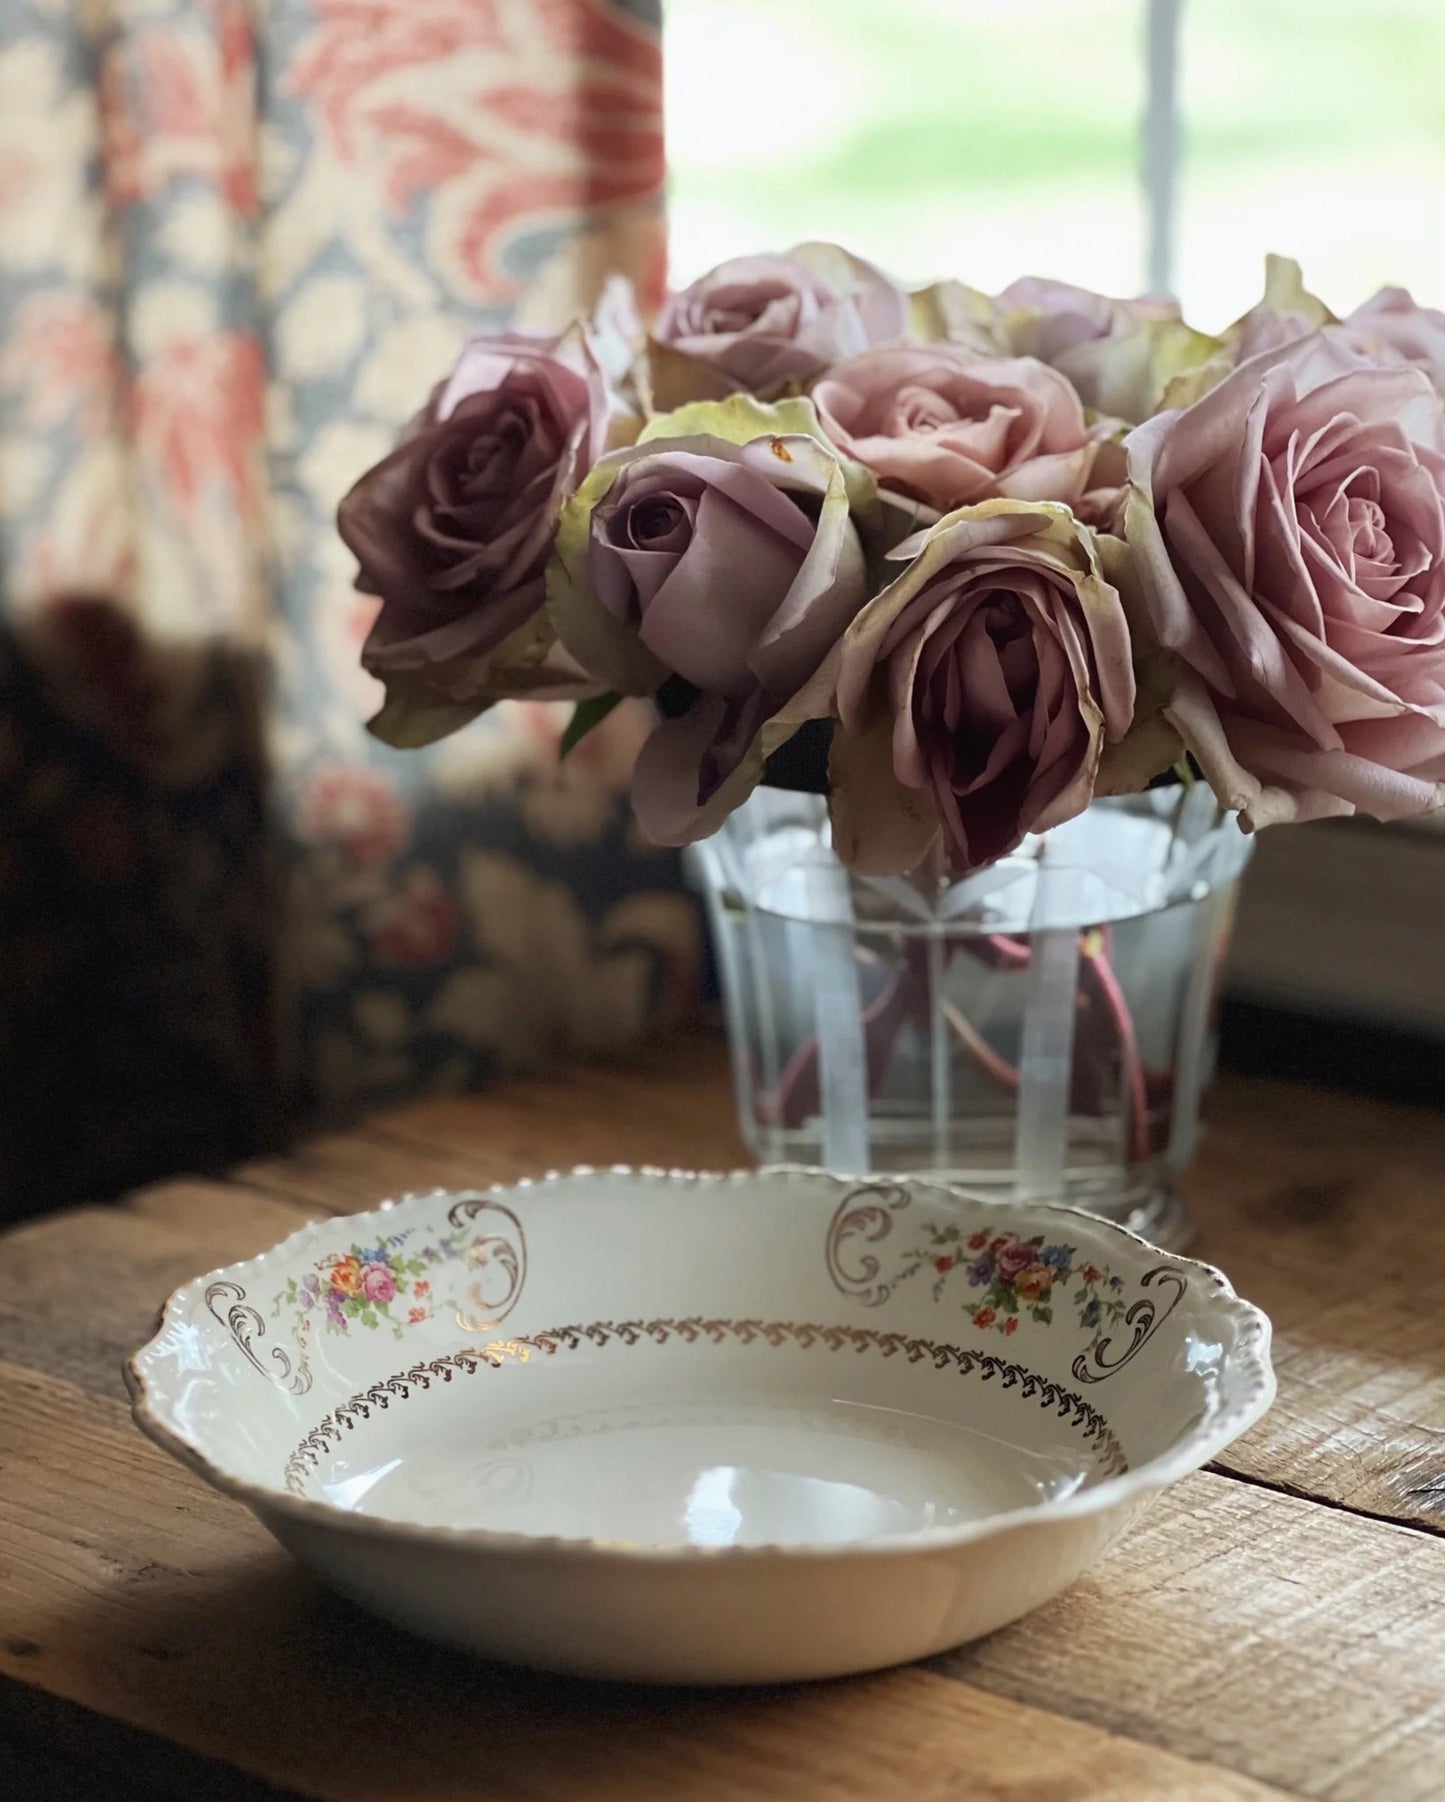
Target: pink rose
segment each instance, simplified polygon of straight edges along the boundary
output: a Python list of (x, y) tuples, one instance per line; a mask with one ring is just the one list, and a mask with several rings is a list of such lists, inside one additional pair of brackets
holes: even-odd
[(1445, 408), (1422, 374), (1407, 368), (1362, 367), (1356, 354), (1321, 332), (1245, 363), (1195, 405), (1149, 420), (1126, 441), (1131, 487), (1124, 520), (1159, 638), (1178, 662), (1177, 687), (1166, 711), (1225, 806), (1238, 809), (1246, 826), (1362, 811), (1386, 819), (1417, 813), (1438, 804), (1445, 775)]
[(1171, 300), (1118, 300), (1069, 282), (1026, 275), (1016, 280), (994, 297), (994, 306), (1001, 319), (1004, 340), (1022, 353), (1051, 361), (1082, 344), (1095, 342), (1115, 334), (1123, 318), (1179, 317), (1177, 303)]
[[(908, 304), (903, 292), (875, 267), (833, 246), (808, 244), (788, 254), (741, 257), (724, 263), (667, 300), (654, 330), (657, 341), (707, 370), (714, 380), (693, 393), (712, 398), (740, 389), (768, 398), (791, 384), (804, 384), (830, 364), (876, 346), (900, 342), (908, 333)], [(680, 394), (664, 396), (661, 405), (692, 397)]]
[(994, 297), (996, 341), (1008, 355), (1039, 358), (1068, 378), (1085, 406), (1105, 416), (1131, 422), (1146, 418), (1158, 407), (1170, 378), (1206, 359), (1217, 347), (1216, 341), (1185, 326), (1172, 297), (1111, 298), (1065, 282), (1025, 276)]
[[(1360, 350), (1323, 301), (1305, 287), (1299, 263), (1271, 253), (1267, 256), (1264, 296), (1223, 334), (1224, 356), (1215, 360), (1214, 380), (1221, 379), (1227, 369), (1257, 355), (1276, 350), (1323, 329), (1348, 349)], [(1198, 392), (1185, 391), (1185, 401), (1197, 399), (1214, 382), (1207, 380)]]
[(1261, 300), (1225, 331), (1222, 338), (1223, 354), (1176, 386), (1168, 401), (1169, 406), (1186, 405), (1200, 398), (1230, 370), (1248, 359), (1279, 350), (1319, 332), (1357, 365), (1404, 364), (1416, 360), (1391, 342), (1393, 309), (1404, 303), (1398, 324), (1405, 339), (1413, 335), (1404, 315), (1411, 312), (1427, 330), (1429, 314), (1414, 307), (1404, 289), (1383, 290), (1342, 323), (1323, 301), (1305, 287), (1301, 269), (1295, 261), (1271, 254), (1266, 259), (1266, 290)]
[(580, 334), (557, 340), (522, 333), (468, 342), (451, 374), (387, 458), (361, 478), (340, 504), (339, 533), (361, 563), (357, 586), (383, 600), (362, 654), (363, 664), (386, 684), (389, 698), (372, 729), (392, 744), (420, 745), (459, 727), (505, 693), (574, 693), (587, 686), (567, 660), (560, 658), (543, 616), (544, 574), (561, 504), (605, 447), (609, 402), (603, 375)]
[(1033, 1266), (1037, 1255), (1037, 1248), (1014, 1238), (1008, 1238), (995, 1250), (995, 1265), (999, 1278), (1006, 1283), (1012, 1282)]
[(1437, 390), (1445, 391), (1445, 312), (1417, 305), (1405, 288), (1387, 286), (1352, 312), (1344, 323), (1358, 343), (1384, 361), (1400, 359), (1423, 370)]
[(360, 1283), (360, 1293), (369, 1300), (378, 1304), (388, 1304), (396, 1295), (396, 1280), (388, 1265), (373, 1262), (363, 1265)]
[(952, 514), (893, 556), (914, 555), (900, 576), (865, 608), (844, 638), (836, 706), (843, 729), (835, 738), (832, 757), (834, 842), (845, 862), (867, 873), (892, 873), (915, 866), (941, 831), (950, 863), (959, 873), (975, 870), (1014, 849), (1028, 832), (1044, 830), (1078, 814), (1092, 799), (1105, 745), (1123, 740), (1132, 722), (1135, 698), (1130, 635), (1119, 594), (1104, 575), (1099, 553), (1105, 543), (1061, 505), (995, 500)]
[(1095, 450), (1078, 396), (1064, 377), (1032, 358), (986, 358), (947, 343), (877, 350), (835, 365), (818, 382), (812, 394), (823, 428), (836, 445), (875, 473), (883, 487), (922, 502), (936, 514), (996, 496), (1078, 503), (1086, 488)]
[(1279, 311), (1261, 303), (1243, 316), (1230, 331), (1231, 348), (1228, 358), (1217, 366), (1221, 376), (1227, 367), (1233, 367), (1256, 356), (1281, 349), (1321, 330), (1336, 334), (1338, 327), (1312, 320), (1303, 313), (1287, 310)]
[(728, 402), (699, 405), (649, 425), (649, 441), (605, 457), (564, 513), (551, 599), (559, 633), (574, 655), (613, 690), (658, 696), (665, 718), (642, 747), (634, 772), (633, 801), (639, 823), (655, 843), (684, 844), (712, 830), (756, 784), (766, 757), (807, 719), (831, 714), (832, 684), (823, 667), (866, 596), (864, 562), (840, 462), (815, 435), (788, 428), (817, 422), (809, 403), (795, 400), (770, 408), (738, 395)]
[(1318, 331), (1359, 362), (1414, 365), (1424, 371), (1437, 389), (1445, 390), (1445, 313), (1418, 305), (1404, 287), (1384, 287), (1340, 322), (1322, 300), (1305, 288), (1299, 264), (1271, 254), (1266, 260), (1266, 291), (1262, 300), (1224, 333), (1236, 364), (1256, 355), (1278, 349)]

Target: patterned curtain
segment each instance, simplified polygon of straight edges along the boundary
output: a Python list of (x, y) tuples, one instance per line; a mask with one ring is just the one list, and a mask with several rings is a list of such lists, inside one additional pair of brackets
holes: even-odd
[(508, 706), (426, 756), (396, 755), (366, 738), (361, 724), (378, 699), (355, 659), (372, 614), (330, 523), (338, 496), (385, 448), (469, 330), (565, 317), (620, 268), (650, 297), (663, 280), (660, 24), (654, 0), (0, 0), (0, 1212), (238, 1156), (301, 1125), (573, 1051), (610, 1052), (687, 1009), (697, 988), (698, 924), (672, 859), (636, 843), (618, 792), (642, 723), (621, 713), (558, 775), (554, 710)]

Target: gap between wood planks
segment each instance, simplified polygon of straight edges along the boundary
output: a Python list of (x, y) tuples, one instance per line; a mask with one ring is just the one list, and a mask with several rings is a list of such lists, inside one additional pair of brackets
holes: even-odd
[(1207, 1472), (1258, 1489), (1315, 1505), (1325, 1509), (1439, 1538), (1445, 1538), (1445, 1525), (1413, 1516), (1407, 1517), (1371, 1509), (1316, 1493), (1286, 1482), (1268, 1479), (1248, 1471), (1230, 1468), (1225, 1462), (1215, 1460), (1202, 1467)]
[[(1223, 1474), (1433, 1534), (1445, 1530), (1445, 1311), (1418, 1305), (1417, 1265), (1445, 1261), (1445, 1208), (1439, 1207), (1436, 1153), (1445, 1161), (1445, 1122), (1355, 1099), (1313, 1095), (1285, 1085), (1226, 1084), (1216, 1100), (1215, 1126), (1191, 1181), (1203, 1254), (1225, 1264), (1240, 1290), (1274, 1316), (1280, 1393), (1272, 1413), (1216, 1463)], [(740, 1156), (721, 1046), (685, 1041), (671, 1068), (641, 1092), (636, 1071), (594, 1070), (554, 1081), (513, 1084), (475, 1097), (432, 1100), (305, 1145), (291, 1158), (259, 1161), (221, 1182), (181, 1179), (136, 1193), (109, 1219), (94, 1213), (34, 1224), (9, 1243), (42, 1245), (52, 1234), (76, 1283), (98, 1287), (91, 1323), (37, 1320), (36, 1284), (8, 1286), (0, 1269), (0, 1335), (7, 1303), (30, 1362), (111, 1386), (114, 1363), (144, 1338), (158, 1300), (185, 1277), (258, 1251), (319, 1213), (354, 1212), (411, 1187), (486, 1185), (577, 1161), (730, 1164)], [(133, 1222), (140, 1236), (129, 1255), (123, 1221)], [(127, 1258), (126, 1282), (116, 1284), (116, 1259)], [(1405, 1243), (1418, 1254), (1404, 1261), (1391, 1248)], [(113, 1258), (102, 1256), (102, 1242), (119, 1239)], [(144, 1310), (126, 1293), (145, 1287)]]
[[(363, 1617), (296, 1570), (250, 1517), (136, 1441), (121, 1406), (34, 1372), (0, 1365), (0, 1439), (7, 1465), (0, 1510), (0, 1675), (25, 1685), (145, 1731), (163, 1769), (168, 1742), (328, 1802), (475, 1802), (482, 1795), (526, 1802), (736, 1802), (953, 1802), (963, 1796), (1025, 1802), (1257, 1802), (1287, 1794), (1206, 1757), (1150, 1743), (1151, 1734), (1115, 1730), (1065, 1701), (1057, 1713), (1037, 1704), (1053, 1685), (1036, 1685), (1033, 1698), (1005, 1695), (1006, 1682), (917, 1667), (851, 1682), (766, 1692), (663, 1692), (576, 1683), (492, 1667), (425, 1645)], [(1007, 1682), (1024, 1683), (1034, 1654), (1017, 1644), (1003, 1671)]]
[[(510, 1795), (559, 1797), (847, 1797), (863, 1802), (971, 1795), (1128, 1799), (1252, 1795), (1243, 1777), (1332, 1802), (1436, 1802), (1445, 1748), (1445, 1664), (1436, 1623), (1445, 1609), (1445, 1551), (1433, 1537), (1205, 1474), (1160, 1498), (1107, 1561), (1053, 1604), (995, 1636), (915, 1671), (792, 1695), (691, 1702), (633, 1695), (630, 1729), (665, 1739), (675, 1763), (640, 1767), (614, 1715), (591, 1727), (636, 1786), (578, 1790), (576, 1705), (596, 1701), (595, 1689), (488, 1671), (481, 1691), (463, 1694), (475, 1665), (419, 1646), (331, 1601), (285, 1559), (247, 1514), (181, 1471), (135, 1435), (122, 1404), (28, 1369), (0, 1366), (0, 1671), (232, 1762), (270, 1733), (291, 1763), (260, 1769), (266, 1779), (296, 1784), (318, 1723), (395, 1717), (408, 1706), (460, 1708), (468, 1732), (445, 1741), (455, 1774), (480, 1742)], [(337, 1796), (462, 1795), (463, 1789), (372, 1788), (348, 1765)], [(572, 1739), (535, 1787), (526, 1783), (544, 1727)], [(1011, 1749), (1002, 1765), (977, 1764), (974, 1736), (985, 1731)], [(660, 1779), (702, 1759), (713, 1778), (683, 1790)], [(1120, 1741), (1190, 1764), (1131, 1767)], [(202, 1704), (222, 1694), (237, 1719), (216, 1725)], [(1113, 1736), (1107, 1749), (1060, 1726), (1060, 1720)], [(754, 1759), (786, 1778), (781, 1787), (761, 1783)], [(903, 1763), (887, 1752), (890, 1734), (914, 1749)], [(1058, 1762), (1067, 1751), (1078, 1780), (1063, 1783)], [(1022, 1712), (1002, 1715), (985, 1698), (1002, 1698)], [(833, 1757), (853, 1745), (857, 1771)]]
[[(1445, 1248), (1438, 1174), (1445, 1127), (1372, 1104), (1226, 1085), (1194, 1183), (1202, 1245), (1279, 1324), (1281, 1403), (1217, 1470), (1163, 1500), (1102, 1571), (1032, 1620), (937, 1663), (933, 1682), (968, 1678), (967, 1695), (1047, 1696), (1060, 1715), (1161, 1744), (1206, 1763), (1131, 1789), (983, 1790), (980, 1794), (1140, 1797), (1258, 1794), (1220, 1771), (1221, 1790), (1206, 1765), (1234, 1763), (1229, 1734), (1245, 1727), (1254, 1774), (1336, 1802), (1437, 1801), (1444, 1755), (1445, 1653), (1421, 1626), (1421, 1608), (1445, 1611), (1435, 1545), (1442, 1527), (1423, 1503), (1445, 1461), (1445, 1434), (1424, 1422), (1445, 1416), (1445, 1316), (1414, 1305), (1419, 1267)], [(68, 1272), (65, 1293), (48, 1308), (12, 1257), (0, 1271), (0, 1340), (23, 1328), (22, 1363), (68, 1376), (112, 1409), (117, 1361), (143, 1339), (165, 1290), (206, 1268), (252, 1254), (317, 1214), (353, 1212), (405, 1187), (484, 1185), (575, 1162), (737, 1163), (730, 1094), (709, 1073), (708, 1054), (639, 1102), (634, 1071), (527, 1085), (461, 1102), (432, 1102), (236, 1172), (239, 1182), (180, 1181), (137, 1193), (124, 1207), (35, 1223), (11, 1240), (33, 1277), (57, 1264)], [(957, 1785), (961, 1772), (948, 1758), (955, 1730), (1033, 1731), (1027, 1720), (966, 1719), (951, 1709), (941, 1770)], [(1288, 1767), (1271, 1765), (1282, 1712), (1318, 1758)], [(141, 1587), (204, 1576), (152, 1558)], [(233, 1545), (245, 1516), (203, 1491), (225, 1514), (215, 1532)], [(912, 1763), (908, 1801), (947, 1793)], [(127, 1436), (125, 1465), (158, 1456)], [(690, 1792), (711, 1799), (746, 1792), (717, 1786)], [(558, 1108), (570, 1110), (559, 1156)], [(1412, 1734), (1431, 1771), (1407, 1747)], [(73, 1296), (92, 1298), (78, 1318)], [(171, 1487), (191, 1481), (166, 1469)]]

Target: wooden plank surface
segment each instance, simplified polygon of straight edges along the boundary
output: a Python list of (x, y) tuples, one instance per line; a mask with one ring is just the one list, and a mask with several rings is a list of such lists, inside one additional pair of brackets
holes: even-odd
[(1214, 1099), (1205, 1146), (1186, 1187), (1200, 1229), (1192, 1252), (1221, 1266), (1241, 1293), (1266, 1310), (1274, 1322), (1279, 1398), (1268, 1416), (1225, 1455), (1224, 1467), (1253, 1479), (1438, 1532), (1445, 1531), (1445, 1315), (1433, 1273), (1445, 1266), (1445, 1115), (1295, 1085), (1225, 1082)]
[[(1275, 1321), (1280, 1397), (1267, 1419), (1228, 1454), (1223, 1467), (1250, 1478), (1432, 1530), (1445, 1531), (1445, 1317), (1420, 1273), (1445, 1265), (1445, 1116), (1294, 1085), (1224, 1080), (1212, 1098), (1204, 1144), (1186, 1188), (1199, 1228), (1192, 1252), (1217, 1264)], [(566, 1083), (517, 1084), (491, 1095), (433, 1101), (378, 1119), (363, 1131), (321, 1142), (296, 1158), (248, 1167), (242, 1174), (256, 1186), (328, 1210), (369, 1205), (408, 1186), (510, 1180), (574, 1161), (729, 1166), (743, 1160), (721, 1044), (688, 1042), (648, 1071), (649, 1106), (637, 1109), (638, 1077), (629, 1070), (584, 1072)]]
[[(0, 1491), (0, 1673), (255, 1771), (264, 1780), (329, 1799), (417, 1797), (681, 1802), (824, 1796), (866, 1802), (973, 1795), (1103, 1798), (1121, 1802), (1269, 1794), (1232, 1770), (1109, 1732), (1107, 1706), (1090, 1705), (1090, 1720), (1059, 1720), (1001, 1691), (1026, 1689), (1035, 1646), (1049, 1636), (1046, 1614), (1002, 1637), (972, 1683), (923, 1669), (853, 1682), (747, 1694), (668, 1693), (587, 1685), (498, 1670), (412, 1642), (364, 1618), (302, 1576), (251, 1518), (138, 1441), (123, 1406), (34, 1371), (0, 1365), (0, 1438), (7, 1477)], [(1332, 1678), (1309, 1725), (1339, 1723), (1324, 1745), (1282, 1742), (1273, 1762), (1319, 1773), (1354, 1751), (1361, 1704), (1344, 1709), (1348, 1669)], [(1139, 1630), (1161, 1634), (1175, 1686), (1185, 1691), (1199, 1636), (1180, 1642), (1153, 1596)], [(1112, 1609), (1109, 1590), (1130, 1585), (1128, 1560), (1116, 1559), (1093, 1593), (1072, 1598), (1085, 1659), (1092, 1612)], [(1204, 1477), (1176, 1529), (1186, 1537), (1229, 1527), (1199, 1521), (1240, 1486)], [(1400, 1532), (1422, 1554), (1416, 1580), (1445, 1603), (1445, 1546)], [(1352, 1578), (1364, 1577), (1368, 1546), (1340, 1551)], [(1142, 1680), (1133, 1648), (1114, 1679)], [(1129, 1643), (1129, 1625), (1115, 1623), (1113, 1646)], [(403, 1728), (412, 1709), (425, 1727)]]
[[(1079, 1746), (1086, 1771), (1093, 1732), (1152, 1743), (1231, 1796), (1234, 1774), (1334, 1802), (1434, 1802), (1445, 1757), (1445, 1699), (1440, 1686), (1439, 1620), (1445, 1616), (1445, 1547), (1435, 1538), (1205, 1474), (1160, 1500), (1116, 1553), (1065, 1597), (984, 1643), (941, 1659), (893, 1696), (890, 1678), (734, 1700), (614, 1691), (490, 1670), (415, 1645), (365, 1620), (299, 1574), (247, 1514), (184, 1475), (134, 1434), (122, 1405), (32, 1371), (0, 1365), (0, 1431), (8, 1476), (0, 1496), (0, 1590), (27, 1628), (0, 1634), (0, 1671), (234, 1763), (248, 1759), (266, 1779), (328, 1796), (363, 1795), (370, 1750), (327, 1754), (324, 1781), (313, 1768), (316, 1720), (354, 1719), (377, 1708), (379, 1691), (424, 1711), (461, 1711), (432, 1762), (456, 1761), (447, 1784), (464, 1782), (475, 1744), (486, 1742), (495, 1794), (562, 1795), (575, 1758), (596, 1759), (617, 1787), (581, 1793), (650, 1795), (652, 1751), (631, 1742), (663, 1733), (674, 1752), (694, 1733), (713, 1748), (707, 1781), (678, 1795), (787, 1794), (816, 1747), (783, 1748), (801, 1721), (858, 1752), (860, 1781), (825, 1793), (899, 1798), (921, 1793), (922, 1766), (905, 1760), (884, 1785), (867, 1747), (888, 1721), (912, 1742), (1006, 1721), (999, 1708), (1024, 1706), (1010, 1733), (1038, 1734), (1038, 1702), (1068, 1717), (1038, 1759), (1014, 1745), (1004, 1770), (1045, 1781), (1058, 1745)], [(758, 1758), (792, 1771), (775, 1792), (756, 1788)], [(1144, 1785), (1173, 1783), (1173, 1764), (1138, 1764)], [(558, 1764), (538, 1767), (536, 1744), (556, 1731)], [(800, 1694), (836, 1698), (832, 1716), (799, 1703)], [(1281, 1696), (1289, 1697), (1289, 1731), (1280, 1732)], [(224, 1719), (204, 1701), (225, 1694)], [(570, 1718), (580, 1708), (590, 1739)]]
[[(441, 1798), (921, 1798), (995, 1797), (1020, 1802), (1296, 1794), (1343, 1802), (1436, 1802), (1445, 1782), (1445, 1318), (1424, 1280), (1445, 1247), (1445, 1118), (1278, 1085), (1222, 1084), (1190, 1192), (1201, 1229), (1197, 1248), (1276, 1318), (1280, 1403), (1223, 1463), (1162, 1500), (1100, 1570), (1046, 1610), (927, 1669), (777, 1694), (691, 1696), (597, 1689), (481, 1668), (379, 1629), (299, 1575), (252, 1521), (139, 1439), (120, 1397), (118, 1361), (146, 1336), (167, 1291), (202, 1270), (261, 1250), (318, 1213), (357, 1210), (406, 1189), (491, 1183), (585, 1161), (727, 1166), (741, 1161), (722, 1047), (706, 1039), (665, 1046), (644, 1069), (597, 1070), (409, 1108), (210, 1183), (188, 1178), (140, 1192), (117, 1210), (85, 1210), (28, 1224), (0, 1241), (0, 1724), (43, 1705), (67, 1707), (68, 1739), (95, 1747), (100, 1717), (144, 1732), (126, 1763), (164, 1794), (192, 1791), (167, 1756), (300, 1795)], [(333, 1724), (392, 1720), (411, 1707), (429, 1724), (422, 1742)]]
[(724, 1045), (710, 1034), (673, 1039), (644, 1059), (614, 1068), (591, 1067), (543, 1080), (519, 1081), (480, 1095), (429, 1100), (377, 1118), (358, 1131), (315, 1140), (290, 1157), (247, 1163), (233, 1174), (253, 1187), (326, 1211), (354, 1211), (411, 1189), (513, 1181), (581, 1163), (728, 1169), (749, 1161), (738, 1131)]

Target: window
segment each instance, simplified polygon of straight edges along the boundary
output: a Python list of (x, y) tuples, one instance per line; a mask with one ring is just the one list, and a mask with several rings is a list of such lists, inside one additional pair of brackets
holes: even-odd
[(1410, 284), (1420, 298), (1445, 304), (1445, 236), (1435, 230), (1445, 173), (1445, 4), (1430, 0), (1137, 0), (789, 0), (671, 0), (666, 14), (674, 276), (684, 281), (725, 256), (818, 236), (838, 238), (911, 280), (949, 273), (991, 289), (1022, 273), (1048, 273), (1118, 293), (1145, 286), (1146, 232), (1140, 172), (1148, 22), (1179, 13), (1177, 86), (1181, 155), (1175, 214), (1173, 282), (1190, 317), (1206, 328), (1222, 326), (1258, 298), (1267, 249), (1298, 257), (1314, 290), (1346, 310), (1386, 281)]

